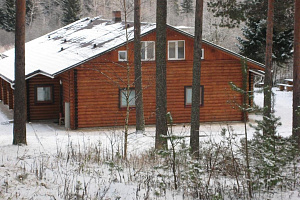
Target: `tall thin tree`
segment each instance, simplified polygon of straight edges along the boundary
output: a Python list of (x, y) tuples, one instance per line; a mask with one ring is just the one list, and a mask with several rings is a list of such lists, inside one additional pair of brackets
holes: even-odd
[(202, 46), (202, 35), (203, 13), (203, 0), (196, 0), (195, 21), (195, 28), (194, 47), (193, 70), (192, 96), (191, 120), (191, 127), (190, 140), (191, 152), (194, 158), (199, 158), (199, 139), (200, 117), (200, 84), (201, 68)]
[(167, 112), (167, 100), (166, 69), (166, 31), (167, 27), (166, 23), (167, 17), (167, 0), (157, 0), (156, 19), (156, 132), (155, 145), (155, 149), (162, 149), (167, 148), (167, 140), (162, 136), (167, 134), (167, 120), (166, 116)]
[(135, 82), (136, 102), (136, 131), (144, 131), (145, 129), (144, 114), (143, 95), (142, 80), (141, 59), (141, 48), (140, 27), (140, 7), (141, 3), (140, 0), (134, 0), (134, 55), (135, 75)]
[(293, 75), (293, 82), (294, 86), (293, 91), (293, 135), (296, 139), (298, 144), (298, 148), (300, 149), (300, 0), (295, 0), (295, 6), (294, 27), (294, 54)]
[[(274, 15), (274, 0), (268, 0), (268, 4), (267, 25), (266, 45), (265, 64), (265, 69), (264, 90), (264, 108), (263, 113), (264, 121), (268, 121), (271, 115), (272, 103), (272, 55), (273, 35)], [(273, 127), (265, 127), (263, 131), (265, 135)], [(267, 122), (266, 122), (266, 124), (271, 124)]]
[(26, 91), (25, 72), (25, 16), (26, 0), (16, 0), (16, 26), (15, 31), (16, 29), (15, 36), (15, 79), (14, 102), (14, 116), (13, 139), (13, 144), (16, 145), (23, 144), (27, 144), (26, 137), (26, 123), (27, 117), (26, 119), (27, 107)]

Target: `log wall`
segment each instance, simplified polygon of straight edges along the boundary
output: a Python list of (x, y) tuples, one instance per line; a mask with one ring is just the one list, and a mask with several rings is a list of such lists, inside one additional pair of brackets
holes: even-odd
[[(118, 62), (118, 50), (126, 50), (125, 46), (102, 55), (76, 68), (76, 77), (74, 77), (74, 69), (64, 73), (59, 77), (63, 80), (64, 102), (70, 102), (71, 108), (71, 128), (76, 128), (105, 126), (124, 125), (126, 110), (119, 107), (119, 89), (126, 87), (126, 62)], [(204, 87), (204, 103), (200, 110), (200, 121), (205, 122), (232, 121), (242, 121), (242, 114), (239, 109), (235, 106), (235, 103), (241, 104), (242, 100), (241, 96), (237, 93), (232, 91), (228, 82), (233, 82), (241, 88), (242, 82), (240, 60), (230, 55), (210, 46), (204, 44), (205, 57), (202, 62), (201, 71), (201, 83)], [(192, 86), (193, 46), (193, 40), (190, 38), (171, 30), (168, 30), (168, 40), (185, 40), (185, 60), (167, 61), (167, 110), (171, 112), (173, 117), (174, 123), (189, 123), (190, 119), (191, 107), (184, 106), (184, 86)], [(142, 65), (144, 96), (144, 104), (145, 120), (146, 124), (155, 124), (155, 61), (143, 61)], [(131, 87), (134, 87), (134, 78), (133, 51), (129, 51), (128, 54), (130, 70), (130, 77)], [(135, 109), (131, 108), (129, 123), (135, 125)], [(142, 40), (155, 41), (155, 32), (146, 36)], [(133, 49), (133, 44), (130, 44), (129, 49)]]
[[(32, 79), (27, 80), (28, 102), (28, 120), (40, 120), (53, 119), (57, 119), (59, 118), (59, 114), (60, 96), (59, 97), (60, 92), (59, 91), (60, 87), (59, 78), (52, 79), (48, 77), (41, 75), (37, 75), (37, 76), (30, 78)], [(37, 85), (53, 85), (53, 103), (37, 103), (35, 100), (35, 86)]]
[(0, 100), (3, 100), (2, 87), (2, 83), (3, 81), (0, 77)]

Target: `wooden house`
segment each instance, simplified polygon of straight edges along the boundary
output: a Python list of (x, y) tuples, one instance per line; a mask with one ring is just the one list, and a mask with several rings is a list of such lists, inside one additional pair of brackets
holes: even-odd
[[(28, 121), (58, 119), (64, 115), (67, 127), (74, 129), (88, 127), (115, 126), (124, 125), (124, 121), (126, 112), (124, 99), (125, 93), (124, 89), (127, 85), (127, 67), (130, 68), (129, 76), (130, 80), (130, 106), (131, 110), (129, 122), (131, 125), (135, 124), (135, 104), (133, 52), (133, 24), (106, 20), (99, 18), (85, 18), (27, 43), (26, 44), (26, 62), (27, 106)], [(235, 107), (233, 102), (241, 103), (242, 99), (238, 93), (231, 90), (229, 82), (234, 82), (237, 86), (242, 86), (241, 60), (243, 56), (204, 40), (203, 41), (201, 72), (201, 89), (200, 122), (243, 121), (243, 116), (240, 110)], [(172, 113), (174, 123), (189, 123), (191, 111), (191, 96), (193, 53), (193, 36), (185, 32), (168, 25), (167, 34), (167, 110)], [(155, 45), (156, 33), (155, 24), (143, 23), (141, 27), (142, 39), (142, 78), (144, 91), (143, 95), (145, 120), (146, 124), (155, 124)], [(10, 109), (13, 109), (14, 69), (14, 48), (4, 53), (0, 62), (0, 98), (4, 104), (8, 104)], [(263, 74), (264, 66), (248, 58), (249, 74), (249, 90), (252, 90), (254, 76)], [(129, 41), (128, 46), (126, 46), (125, 26), (127, 28)]]

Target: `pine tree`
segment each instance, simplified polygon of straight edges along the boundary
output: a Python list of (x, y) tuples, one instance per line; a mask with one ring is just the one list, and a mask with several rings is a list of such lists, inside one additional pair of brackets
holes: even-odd
[[(8, 32), (14, 32), (15, 30), (15, 23), (16, 13), (15, 8), (16, 10), (15, 4), (15, 0), (5, 0), (3, 8), (0, 8), (0, 28)], [(31, 0), (26, 0), (26, 22), (27, 26), (29, 21), (31, 11), (33, 8)], [(36, 19), (34, 15), (32, 19)]]
[[(274, 17), (274, 0), (268, 0), (268, 12), (267, 23), (266, 44), (265, 64), (265, 68), (264, 89), (264, 102), (263, 119), (267, 121), (268, 121), (271, 116), (272, 106), (272, 57), (273, 41), (273, 37)], [(272, 124), (268, 125), (270, 126), (267, 126), (263, 133), (267, 135), (270, 130), (268, 129), (273, 129)]]
[(81, 5), (80, 0), (62, 0), (62, 5), (61, 3), (63, 14), (62, 23), (65, 25), (72, 23), (80, 19), (81, 15)]
[(191, 121), (191, 131), (190, 140), (191, 152), (194, 158), (199, 158), (199, 140), (200, 118), (200, 86), (201, 68), (202, 46), (202, 36), (203, 14), (203, 0), (198, 0), (196, 1), (195, 24), (195, 34), (194, 45), (193, 68), (193, 73), (192, 94), (192, 98)]
[(181, 3), (182, 12), (185, 13), (187, 13), (188, 14), (193, 12), (193, 1), (191, 0), (184, 0), (183, 3)]
[[(243, 30), (244, 39), (239, 38), (241, 54), (260, 62), (264, 63), (265, 51), (264, 47), (266, 44), (266, 29), (268, 0), (249, 0), (245, 1), (231, 0), (212, 0), (208, 2), (209, 11), (213, 12), (215, 17), (222, 17), (220, 26), (232, 27), (236, 27), (242, 22), (246, 22), (246, 25)], [(287, 0), (283, 1), (279, 0), (274, 0), (274, 6), (276, 11), (274, 14), (274, 22), (275, 20), (273, 31), (273, 55), (275, 55), (273, 61), (280, 65), (290, 59), (292, 53), (293, 39), (292, 35), (293, 31), (293, 16), (294, 0)]]
[(141, 59), (141, 49), (140, 28), (140, 8), (141, 4), (140, 0), (134, 0), (134, 56), (135, 76), (135, 81), (136, 101), (136, 131), (145, 131), (144, 112), (143, 95), (142, 80)]
[(14, 103), (14, 116), (13, 139), (13, 145), (27, 144), (26, 137), (26, 132), (27, 110), (26, 86), (25, 75), (25, 22), (26, 4), (25, 0), (16, 0), (16, 26), (15, 31), (16, 29), (15, 38), (15, 80)]
[(300, 109), (299, 111), (300, 103), (300, 0), (296, 0), (295, 3), (295, 19), (294, 27), (295, 25), (294, 31), (295, 29), (294, 36), (294, 55), (293, 76), (294, 82), (293, 95), (293, 135), (297, 142), (299, 150), (300, 148)]
[(15, 0), (6, 0), (5, 3), (4, 8), (0, 10), (3, 16), (3, 18), (1, 18), (0, 23), (1, 29), (3, 29), (7, 31), (8, 32), (14, 32), (15, 30), (15, 19), (16, 15), (15, 8)]
[(166, 34), (167, 26), (166, 22), (167, 18), (167, 0), (157, 0), (156, 21), (156, 62), (156, 130), (155, 145), (155, 149), (167, 149), (167, 141), (164, 137), (167, 133), (167, 98), (166, 93), (167, 95), (166, 88), (167, 90), (166, 81), (166, 54), (167, 48), (166, 50), (167, 45)]
[(266, 32), (265, 23), (261, 23), (261, 21), (255, 22), (257, 21), (248, 20), (250, 21), (246, 23), (246, 27), (243, 28), (243, 35), (245, 39), (239, 38), (238, 39), (239, 43), (240, 43), (239, 47), (240, 51), (241, 54), (259, 62), (264, 62), (264, 58), (265, 48), (264, 50), (266, 36)]
[[(245, 39), (241, 38), (237, 38), (240, 44), (238, 45), (241, 54), (247, 57), (262, 63), (264, 63), (265, 59), (265, 55), (266, 35), (266, 21), (264, 20), (255, 21), (254, 19), (249, 19), (246, 23), (246, 25), (243, 29), (243, 35)], [(285, 63), (292, 58), (292, 52), (293, 30), (291, 29), (279, 31), (278, 29), (274, 29), (273, 34), (273, 61), (279, 65), (279, 66)]]

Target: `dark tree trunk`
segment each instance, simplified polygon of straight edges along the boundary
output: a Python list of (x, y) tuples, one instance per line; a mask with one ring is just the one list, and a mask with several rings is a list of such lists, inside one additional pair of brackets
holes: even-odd
[(136, 131), (144, 131), (145, 129), (144, 115), (143, 98), (142, 78), (141, 63), (141, 49), (140, 28), (140, 0), (134, 0), (134, 55), (135, 75), (135, 82), (136, 102)]
[(26, 4), (25, 0), (16, 0), (16, 21), (15, 44), (15, 75), (14, 108), (14, 117), (13, 140), (13, 144), (16, 145), (23, 144), (27, 144), (26, 137), (26, 113), (27, 103), (26, 93), (25, 70), (25, 10)]
[(166, 75), (166, 32), (167, 24), (166, 26), (167, 12), (167, 0), (157, 0), (156, 21), (156, 128), (155, 149), (162, 149), (167, 148), (167, 140), (161, 136), (168, 134), (167, 133), (167, 123), (166, 114), (167, 110), (167, 106)]
[(194, 158), (199, 158), (199, 137), (200, 115), (200, 85), (201, 67), (202, 45), (202, 34), (203, 12), (203, 0), (197, 0), (196, 2), (195, 19), (195, 30), (194, 47), (193, 70), (192, 96), (191, 122), (190, 144), (191, 148), (191, 152)]
[[(274, 0), (268, 0), (268, 7), (267, 26), (266, 45), (265, 66), (265, 70), (264, 91), (264, 109), (263, 114), (264, 120), (265, 120), (269, 119), (271, 115), (272, 103), (272, 50), (273, 38), (274, 10)], [(265, 130), (272, 128), (267, 126), (264, 130), (264, 134), (268, 131), (270, 132), (270, 130)]]
[(300, 149), (300, 0), (295, 0), (295, 7), (294, 28), (294, 55), (293, 76), (293, 126), (293, 135), (296, 139), (298, 144), (298, 148)]

